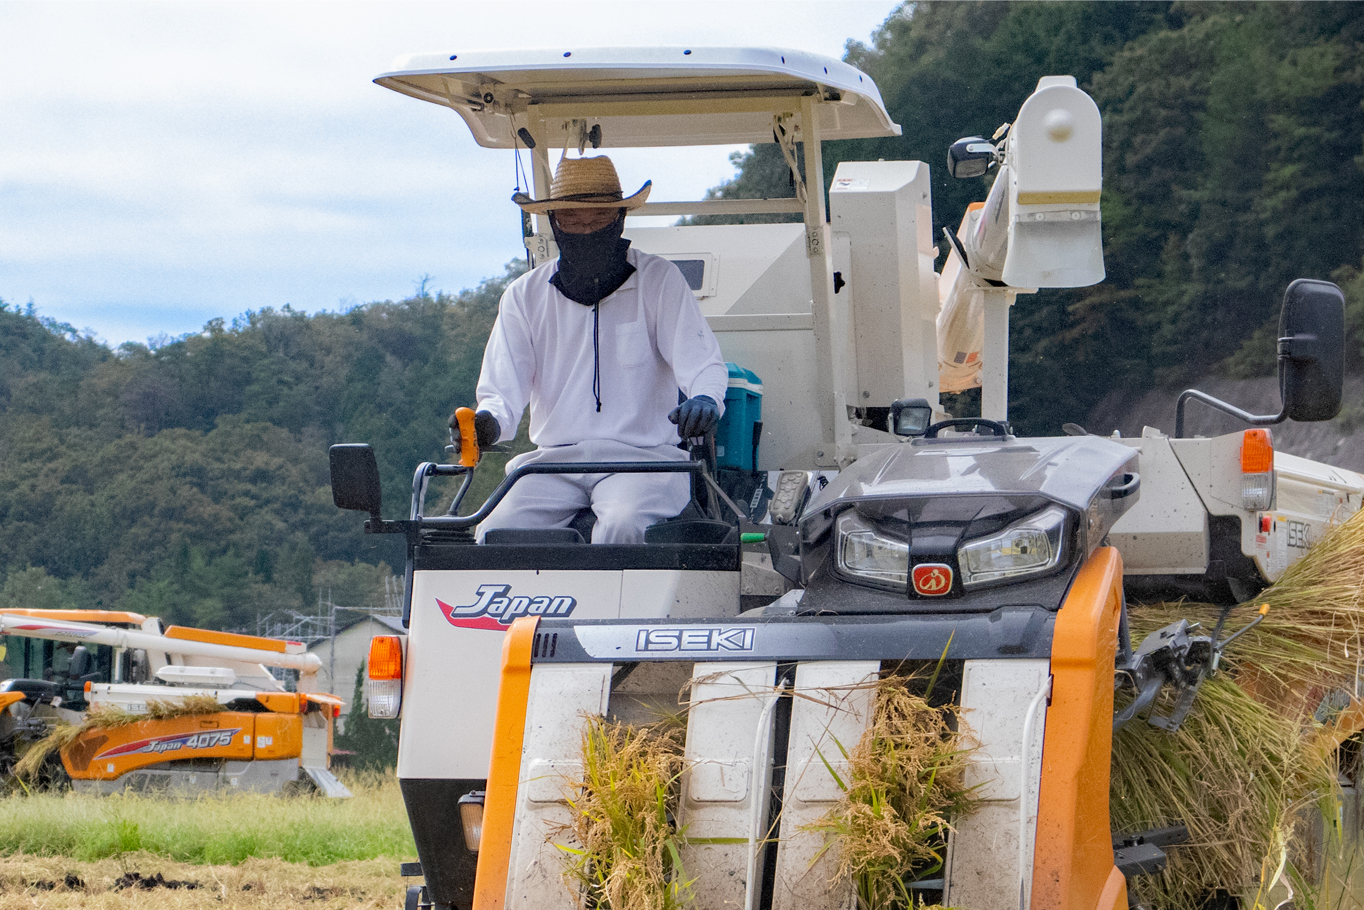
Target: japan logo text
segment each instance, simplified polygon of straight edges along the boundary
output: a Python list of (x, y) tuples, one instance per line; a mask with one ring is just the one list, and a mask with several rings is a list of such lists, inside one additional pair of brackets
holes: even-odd
[(96, 755), (95, 760), (135, 754), (175, 752), (182, 750), (205, 749), (231, 746), (234, 737), (242, 728), (208, 730), (197, 733), (187, 733), (167, 735), (143, 739), (110, 748)]
[(503, 630), (519, 616), (567, 617), (572, 613), (576, 605), (575, 597), (561, 595), (512, 596), (510, 584), (489, 584), (478, 586), (473, 604), (453, 605), (437, 599), (437, 603), (442, 613), (451, 624), (463, 628)]
[(912, 581), (915, 592), (922, 596), (932, 597), (945, 595), (951, 592), (953, 580), (953, 571), (951, 567), (945, 564), (937, 563), (925, 563), (914, 566), (912, 572)]

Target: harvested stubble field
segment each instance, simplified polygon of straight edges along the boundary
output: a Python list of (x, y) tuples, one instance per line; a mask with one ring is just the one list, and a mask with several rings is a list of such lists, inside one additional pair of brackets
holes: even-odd
[(222, 908), (226, 910), (265, 908), (397, 908), (406, 885), (397, 875), (398, 862), (416, 859), (396, 781), (391, 776), (350, 778), (347, 782), (356, 796), (346, 801), (311, 797), (283, 798), (250, 794), (188, 799), (165, 799), (130, 795), (98, 798), (69, 794), (16, 795), (0, 798), (0, 910), (23, 908)]

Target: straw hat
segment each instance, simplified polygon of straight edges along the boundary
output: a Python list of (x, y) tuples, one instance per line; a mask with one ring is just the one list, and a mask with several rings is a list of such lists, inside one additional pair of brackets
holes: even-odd
[(624, 197), (620, 181), (612, 161), (605, 156), (583, 158), (564, 158), (558, 163), (548, 198), (536, 201), (526, 194), (518, 191), (511, 200), (528, 213), (541, 214), (557, 209), (580, 208), (615, 208), (634, 209), (644, 204), (651, 190), (651, 181), (646, 181), (639, 191), (628, 197)]

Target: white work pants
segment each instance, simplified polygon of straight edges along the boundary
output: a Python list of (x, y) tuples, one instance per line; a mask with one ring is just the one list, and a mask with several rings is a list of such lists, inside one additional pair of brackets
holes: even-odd
[[(681, 513), (690, 498), (690, 476), (684, 473), (640, 474), (559, 474), (526, 476), (519, 480), (476, 531), (480, 544), (487, 530), (499, 528), (566, 528), (581, 509), (590, 507), (596, 516), (591, 543), (618, 544), (642, 544), (646, 527)], [(567, 446), (544, 448), (517, 456), (508, 462), (507, 473), (522, 465), (532, 463), (686, 461), (689, 454), (673, 445), (640, 448), (613, 441), (595, 440)]]

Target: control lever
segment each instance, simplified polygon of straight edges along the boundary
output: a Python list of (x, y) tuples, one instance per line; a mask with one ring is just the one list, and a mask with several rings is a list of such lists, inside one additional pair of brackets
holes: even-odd
[(455, 415), (458, 424), (460, 440), (457, 447), (454, 443), (455, 429), (451, 428), (450, 436), (452, 444), (445, 447), (447, 454), (453, 455), (458, 447), (458, 463), (467, 468), (474, 468), (481, 459), (482, 455), (489, 452), (498, 453), (509, 451), (503, 444), (494, 444), (484, 447), (478, 446), (475, 422), (475, 412), (472, 408), (462, 407), (456, 410)]
[(461, 407), (456, 410), (456, 417), (459, 428), (459, 463), (465, 467), (472, 468), (476, 466), (481, 456), (479, 449), (475, 427), (475, 413), (471, 408)]

